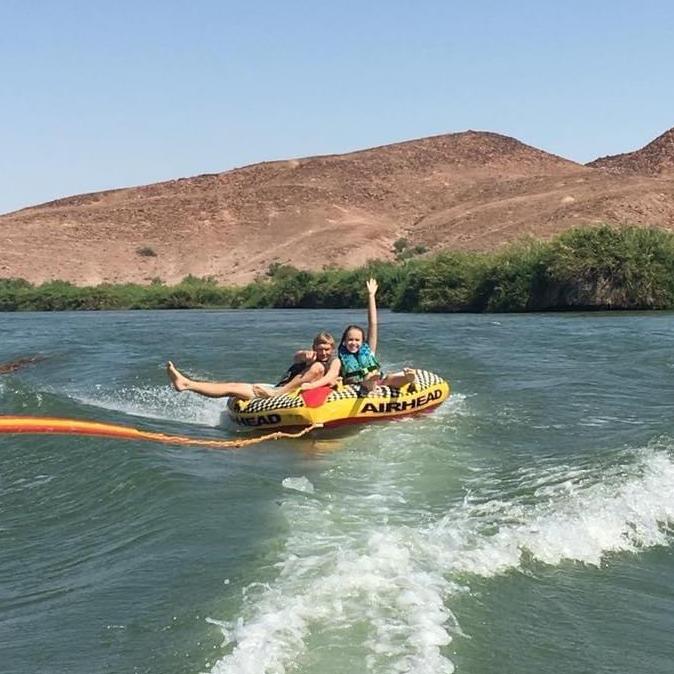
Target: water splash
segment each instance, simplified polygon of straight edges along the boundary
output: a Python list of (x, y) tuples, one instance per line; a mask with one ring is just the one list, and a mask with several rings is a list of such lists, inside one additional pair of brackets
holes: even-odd
[(109, 391), (99, 386), (92, 390), (84, 392), (68, 392), (69, 396), (78, 402), (103, 409), (119, 412), (138, 417), (175, 421), (206, 426), (216, 427), (221, 424), (221, 417), (227, 402), (227, 398), (213, 399), (187, 393), (179, 394), (167, 386), (143, 387), (132, 386)]
[(305, 493), (312, 494), (314, 493), (314, 485), (304, 476), (299, 477), (287, 477), (282, 482), (282, 486), (287, 489), (290, 489)]
[[(285, 551), (278, 564), (278, 576), (272, 584), (250, 586), (245, 594), (241, 616), (222, 630), (234, 648), (211, 669), (214, 674), (241, 672), (282, 672), (320, 651), (321, 642), (341, 631), (362, 649), (368, 672), (452, 672), (454, 668), (446, 648), (462, 632), (448, 605), (457, 594), (467, 592), (471, 576), (491, 577), (511, 571), (524, 571), (531, 563), (558, 565), (566, 560), (599, 567), (609, 553), (631, 553), (670, 542), (669, 522), (674, 521), (674, 465), (668, 447), (654, 446), (630, 454), (613, 467), (557, 466), (545, 472), (523, 469), (518, 476), (517, 490), (509, 486), (503, 498), (487, 498), (494, 491), (493, 476), (483, 476), (483, 495), (479, 488), (428, 524), (419, 524), (419, 513), (409, 510), (407, 522), (390, 521), (394, 509), (400, 510), (400, 476), (384, 462), (373, 465), (363, 479), (370, 482), (371, 499), (356, 490), (338, 500), (317, 488), (318, 500), (289, 496), (281, 506), (291, 528)], [(330, 662), (321, 662), (320, 671), (332, 671)], [(354, 475), (351, 488), (359, 482)]]
[(639, 451), (634, 455), (635, 461), (630, 467), (622, 465), (603, 469), (602, 474), (570, 469), (566, 479), (537, 489), (537, 504), (524, 504), (516, 500), (506, 501), (493, 500), (473, 503), (468, 498), (463, 507), (449, 514), (420, 535), (419, 544), (445, 571), (492, 576), (514, 569), (521, 569), (527, 558), (550, 565), (557, 565), (566, 560), (598, 567), (611, 552), (634, 552), (658, 545), (667, 545), (670, 541), (669, 523), (674, 521), (674, 464), (668, 452), (651, 448)]

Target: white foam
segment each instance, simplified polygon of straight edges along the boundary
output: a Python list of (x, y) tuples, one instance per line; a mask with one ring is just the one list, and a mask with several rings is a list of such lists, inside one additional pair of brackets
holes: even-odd
[(92, 391), (69, 393), (70, 397), (79, 402), (104, 409), (121, 412), (132, 416), (189, 423), (215, 427), (220, 425), (222, 413), (227, 403), (227, 398), (214, 399), (184, 392), (180, 394), (167, 386), (145, 387), (129, 387), (108, 391), (100, 387)]
[(366, 640), (369, 668), (378, 671), (423, 672), (452, 672), (452, 664), (440, 654), (440, 648), (452, 640), (446, 625), (451, 615), (444, 605), (443, 598), (453, 587), (440, 574), (423, 571), (413, 559), (402, 532), (392, 530), (370, 535), (363, 550), (355, 539), (348, 545), (336, 545), (325, 540), (322, 554), (305, 557), (290, 555), (280, 563), (280, 576), (273, 586), (256, 587), (257, 592), (246, 594), (252, 613), (251, 618), (227, 625), (223, 633), (236, 643), (234, 650), (212, 669), (215, 673), (285, 671), (303, 655), (312, 629), (349, 630), (352, 625), (366, 620), (372, 628), (372, 636)]
[(281, 482), (284, 488), (306, 493), (314, 493), (314, 485), (304, 476), (300, 477), (287, 477)]
[[(657, 545), (668, 545), (670, 540), (666, 525), (674, 520), (674, 464), (666, 451), (645, 450), (636, 464), (627, 469), (621, 466), (605, 472), (599, 481), (590, 482), (585, 471), (570, 471), (569, 479), (539, 490), (537, 496), (544, 499), (535, 504), (523, 505), (516, 502), (490, 501), (472, 506), (468, 503), (463, 509), (448, 515), (424, 532), (419, 532), (419, 545), (447, 571), (492, 576), (521, 566), (526, 555), (540, 562), (555, 565), (567, 560), (599, 567), (607, 554), (614, 552), (633, 552)], [(488, 524), (493, 533), (489, 535), (480, 533)]]
[(419, 415), (407, 417), (395, 423), (412, 423), (417, 425), (426, 421), (433, 423), (445, 423), (461, 417), (474, 415), (468, 404), (468, 396), (460, 393), (452, 393), (452, 395), (439, 407), (431, 412), (427, 415)]
[[(445, 598), (461, 588), (416, 556), (411, 528), (386, 523), (404, 501), (397, 485), (399, 472), (406, 466), (378, 462), (373, 466), (367, 456), (352, 454), (344, 468), (332, 468), (330, 474), (345, 490), (338, 503), (328, 496), (312, 500), (289, 494), (281, 506), (290, 526), (285, 552), (277, 564), (278, 576), (272, 585), (254, 584), (245, 589), (242, 617), (224, 624), (223, 633), (234, 649), (210, 670), (217, 674), (240, 672), (285, 672), (300, 660), (313, 639), (329, 639), (332, 634), (349, 635), (364, 622), (369, 626), (369, 636), (363, 641), (362, 634), (353, 637), (366, 651), (365, 658), (371, 671), (392, 672), (429, 672), (447, 674), (453, 670), (452, 663), (440, 653), (458, 629), (455, 620), (445, 605)], [(351, 459), (363, 468), (360, 472), (348, 463)]]
[[(551, 459), (505, 477), (475, 472), (473, 490), (465, 499), (449, 505), (441, 518), (414, 508), (414, 484), (405, 480), (410, 465), (390, 458), (402, 458), (390, 437), (414, 434), (411, 426), (393, 425), (375, 437), (386, 443), (365, 453), (360, 445), (340, 455), (340, 461), (324, 474), (324, 489), (333, 483), (336, 489), (311, 500), (289, 490), (281, 507), (290, 527), (286, 547), (277, 564), (278, 576), (270, 584), (254, 584), (246, 588), (239, 618), (222, 623), (223, 633), (233, 649), (210, 670), (215, 674), (285, 672), (300, 666), (309, 651), (314, 665), (336, 640), (358, 650), (362, 669), (375, 673), (402, 672), (446, 674), (454, 670), (446, 648), (461, 631), (450, 609), (453, 596), (466, 592), (471, 575), (490, 577), (537, 563), (556, 565), (566, 561), (597, 566), (611, 553), (634, 553), (655, 545), (670, 544), (666, 523), (674, 521), (674, 466), (667, 443), (622, 456), (611, 467), (588, 462), (581, 466), (552, 465)], [(372, 442), (364, 432), (356, 441), (361, 444)]]

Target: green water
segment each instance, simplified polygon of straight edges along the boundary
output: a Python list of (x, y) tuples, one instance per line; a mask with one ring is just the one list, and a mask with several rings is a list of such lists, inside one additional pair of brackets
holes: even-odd
[[(454, 396), (432, 415), (309, 439), (269, 442), (228, 452), (98, 438), (0, 435), (0, 671), (8, 673), (137, 673), (262, 672), (335, 673), (443, 672), (537, 674), (626, 672), (671, 673), (674, 656), (674, 597), (671, 523), (674, 519), (674, 314), (456, 315), (381, 315), (380, 355), (387, 369), (414, 364), (444, 375), (453, 384)], [(363, 317), (352, 311), (197, 311), (33, 314), (4, 314), (0, 320), (0, 362), (39, 352), (45, 361), (0, 379), (0, 413), (93, 419), (170, 433), (219, 438), (235, 434), (221, 425), (222, 402), (174, 392), (166, 385), (163, 363), (168, 357), (195, 376), (272, 381), (287, 367), (287, 356), (322, 328), (340, 334), (344, 324)]]

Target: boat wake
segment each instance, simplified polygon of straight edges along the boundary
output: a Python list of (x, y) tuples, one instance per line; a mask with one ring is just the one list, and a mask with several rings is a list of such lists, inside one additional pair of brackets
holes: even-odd
[[(541, 470), (525, 469), (507, 477), (488, 473), (473, 481), (470, 493), (448, 505), (440, 517), (421, 503), (413, 480), (405, 480), (406, 462), (398, 450), (375, 447), (365, 455), (363, 446), (348, 452), (340, 466), (328, 470), (315, 485), (298, 476), (285, 480), (286, 496), (281, 506), (290, 528), (285, 548), (277, 563), (278, 575), (271, 584), (251, 584), (244, 593), (240, 614), (235, 620), (218, 622), (232, 650), (212, 668), (213, 674), (278, 671), (303, 664), (311, 671), (359, 671), (385, 672), (448, 673), (455, 670), (447, 646), (462, 632), (451, 610), (452, 599), (470, 591), (471, 577), (491, 578), (512, 571), (526, 572), (533, 566), (573, 563), (600, 566), (610, 554), (634, 553), (671, 542), (669, 523), (674, 521), (674, 465), (671, 440), (662, 439), (648, 447), (623, 453), (612, 466), (550, 466)], [(330, 644), (340, 643), (340, 664), (330, 662)], [(373, 437), (363, 433), (356, 441), (366, 444)], [(441, 441), (426, 438), (427, 446)], [(389, 430), (387, 441), (399, 430)]]

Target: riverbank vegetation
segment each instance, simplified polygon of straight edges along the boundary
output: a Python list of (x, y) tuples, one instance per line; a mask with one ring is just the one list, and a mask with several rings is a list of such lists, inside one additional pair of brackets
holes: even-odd
[[(494, 253), (448, 252), (433, 255), (397, 254), (395, 262), (372, 262), (357, 270), (325, 269), (320, 272), (306, 272), (281, 264), (273, 264), (264, 276), (245, 286), (222, 286), (213, 279), (188, 277), (177, 285), (169, 286), (157, 280), (149, 285), (127, 284), (78, 287), (63, 281), (54, 281), (35, 286), (22, 279), (0, 279), (0, 311), (51, 310), (227, 308), (344, 308), (365, 306), (364, 280), (375, 275), (379, 282), (379, 303), (396, 311), (425, 312), (499, 312), (598, 309), (674, 309), (674, 235), (662, 230), (632, 227), (616, 228), (602, 226), (569, 230), (549, 242), (524, 240)], [(404, 252), (415, 251), (406, 244)]]

